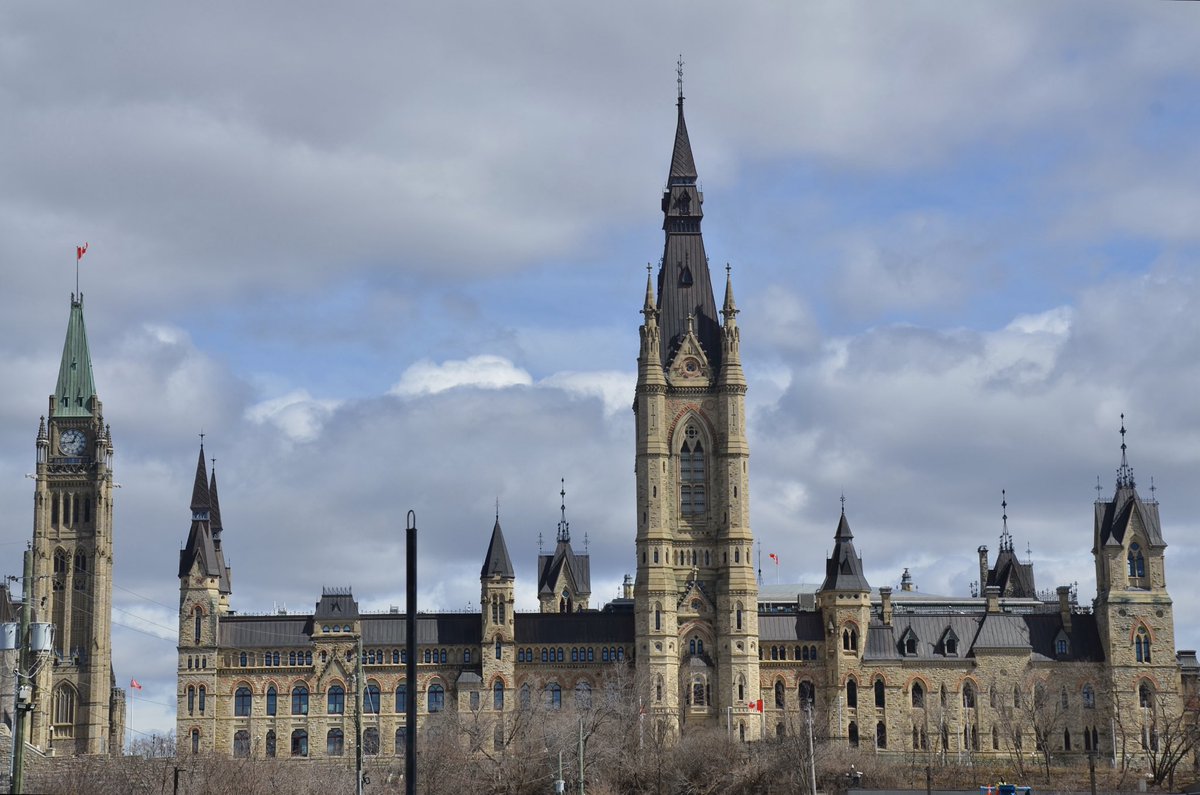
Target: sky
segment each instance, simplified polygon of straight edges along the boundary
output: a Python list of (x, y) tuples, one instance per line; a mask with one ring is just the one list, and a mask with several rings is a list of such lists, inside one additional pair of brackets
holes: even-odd
[(118, 685), (138, 678), (130, 723), (140, 733), (174, 729), (178, 551), (186, 539), (199, 432), (217, 468), (235, 610), (310, 612), (324, 586), (351, 586), (363, 610), (404, 604), (404, 515), (418, 516), (421, 609), (475, 609), (481, 564), (497, 509), (517, 572), (518, 607), (533, 610), (539, 536), (553, 542), (564, 481), (572, 541), (592, 554), (593, 602), (608, 601), (634, 566), (633, 391), (646, 266), (662, 257), (661, 198), (675, 129), (676, 60), (682, 55), (689, 132), (705, 197), (704, 235), (715, 273), (730, 263), (739, 307), (751, 450), (751, 526), (761, 544), (764, 582), (820, 582), (843, 496), (869, 583), (896, 586), (906, 567), (922, 592), (966, 596), (978, 574), (976, 547), (997, 548), (1005, 489), (1009, 530), (1042, 590), (1077, 583), (1081, 605), (1095, 597), (1092, 502), (1113, 492), (1122, 412), (1139, 493), (1160, 500), (1178, 647), (1197, 649), (1200, 551), (1200, 179), (1200, 30), (1191, 3), (621, 3), (557, 5), (516, 1), (502, 4), (170, 4), (4, 3), (0, 19), (0, 564), (17, 576), (30, 531), (36, 429), (55, 381), (74, 283), (75, 245), (90, 243), (79, 273), (97, 387), (115, 442), (114, 668)]

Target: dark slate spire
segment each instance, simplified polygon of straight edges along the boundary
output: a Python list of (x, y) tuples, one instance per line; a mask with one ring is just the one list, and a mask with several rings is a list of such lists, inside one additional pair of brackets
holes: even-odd
[(1110, 502), (1096, 502), (1096, 517), (1097, 541), (1099, 545), (1123, 545), (1127, 534), (1131, 528), (1140, 528), (1148, 545), (1166, 547), (1162, 534), (1157, 501), (1143, 502), (1137, 492), (1132, 467), (1128, 462), (1124, 417), (1122, 413), (1120, 430), (1121, 438), (1121, 461), (1117, 471), (1116, 490)]
[(827, 573), (820, 590), (869, 591), (870, 587), (863, 573), (862, 562), (854, 547), (852, 533), (844, 509), (844, 496), (843, 506), (835, 536), (835, 543), (833, 551), (827, 562)]
[(54, 397), (54, 417), (72, 417), (91, 416), (89, 401), (96, 393), (82, 307), (82, 298), (72, 295), (70, 316)]
[(515, 573), (505, 542), (499, 520), (497, 515), (490, 541), (481, 571), (481, 579), (497, 576), (506, 579), (515, 579)]
[(209, 520), (211, 507), (210, 496), (203, 444), (202, 441), (199, 453), (191, 504), (191, 508), (194, 520)]
[(209, 487), (210, 511), (210, 525), (214, 538), (215, 543), (219, 546), (222, 528), (219, 504), (215, 466), (215, 459), (212, 459), (213, 468), (212, 466), (211, 477)]
[(667, 187), (662, 198), (664, 216), (665, 246), (658, 279), (658, 305), (662, 344), (660, 351), (663, 367), (667, 366), (686, 333), (689, 315), (694, 317), (695, 333), (714, 373), (718, 371), (721, 358), (720, 327), (701, 230), (703, 196), (697, 186), (697, 175), (683, 112), (682, 88), (677, 103), (677, 127)]

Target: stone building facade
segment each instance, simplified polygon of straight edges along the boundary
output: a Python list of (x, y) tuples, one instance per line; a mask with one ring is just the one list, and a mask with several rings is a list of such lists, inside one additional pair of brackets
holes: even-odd
[[(553, 552), (537, 558), (538, 613), (518, 613), (514, 601), (515, 572), (498, 516), (482, 551), (479, 611), (420, 615), (412, 628), (399, 613), (362, 613), (349, 590), (324, 590), (310, 614), (242, 615), (231, 610), (232, 578), (224, 559), (216, 478), (200, 450), (191, 504), (191, 528), (180, 561), (178, 732), (180, 752), (262, 756), (334, 757), (353, 754), (361, 702), (364, 752), (402, 756), (407, 699), (415, 698), (422, 725), (441, 712), (483, 716), (494, 725), (498, 745), (512, 716), (533, 702), (550, 709), (583, 708), (613, 670), (630, 670), (638, 684), (640, 709), (656, 731), (671, 733), (710, 727), (751, 740), (812, 730), (817, 737), (897, 754), (1008, 755), (1046, 749), (1060, 755), (1136, 753), (1155, 744), (1156, 715), (1184, 707), (1184, 694), (1196, 691), (1196, 653), (1176, 651), (1158, 504), (1139, 497), (1124, 451), (1113, 497), (1096, 503), (1093, 536), (1098, 592), (1091, 606), (1082, 606), (1069, 586), (1044, 594), (1035, 590), (1033, 564), (1017, 559), (1006, 526), (994, 562), (980, 546), (980, 581), (972, 596), (936, 597), (913, 589), (907, 572), (898, 590), (868, 583), (845, 509), (838, 519), (825, 579), (820, 585), (761, 586), (753, 568), (745, 400), (737, 306), (728, 267), (723, 302), (718, 312), (701, 232), (703, 202), (680, 97), (670, 169), (662, 200), (665, 246), (658, 272), (647, 274), (635, 394), (635, 572), (620, 599), (591, 606), (589, 556), (574, 553), (564, 506)], [(418, 636), (418, 681), (405, 679), (407, 633)]]

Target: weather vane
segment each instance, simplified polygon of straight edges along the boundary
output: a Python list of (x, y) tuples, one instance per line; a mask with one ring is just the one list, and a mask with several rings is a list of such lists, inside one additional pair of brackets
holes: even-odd
[(682, 59), (682, 54), (680, 54), (677, 61), (677, 67), (676, 71), (677, 75), (678, 97), (680, 101), (684, 98), (683, 93), (683, 70), (684, 62)]

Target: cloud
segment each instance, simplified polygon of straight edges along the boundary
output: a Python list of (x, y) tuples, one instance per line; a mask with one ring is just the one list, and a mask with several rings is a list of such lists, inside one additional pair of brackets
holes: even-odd
[(291, 440), (299, 442), (310, 442), (317, 438), (324, 423), (338, 406), (340, 401), (326, 399), (322, 400), (314, 399), (306, 390), (300, 389), (279, 397), (266, 400), (249, 407), (245, 414), (246, 418), (258, 424), (269, 423), (281, 430)]
[(500, 356), (481, 354), (462, 360), (452, 360), (438, 364), (425, 360), (410, 365), (391, 389), (390, 394), (406, 397), (437, 393), (461, 387), (470, 387), (484, 389), (502, 389), (514, 386), (530, 386), (533, 378), (527, 372), (513, 365), (511, 361)]

